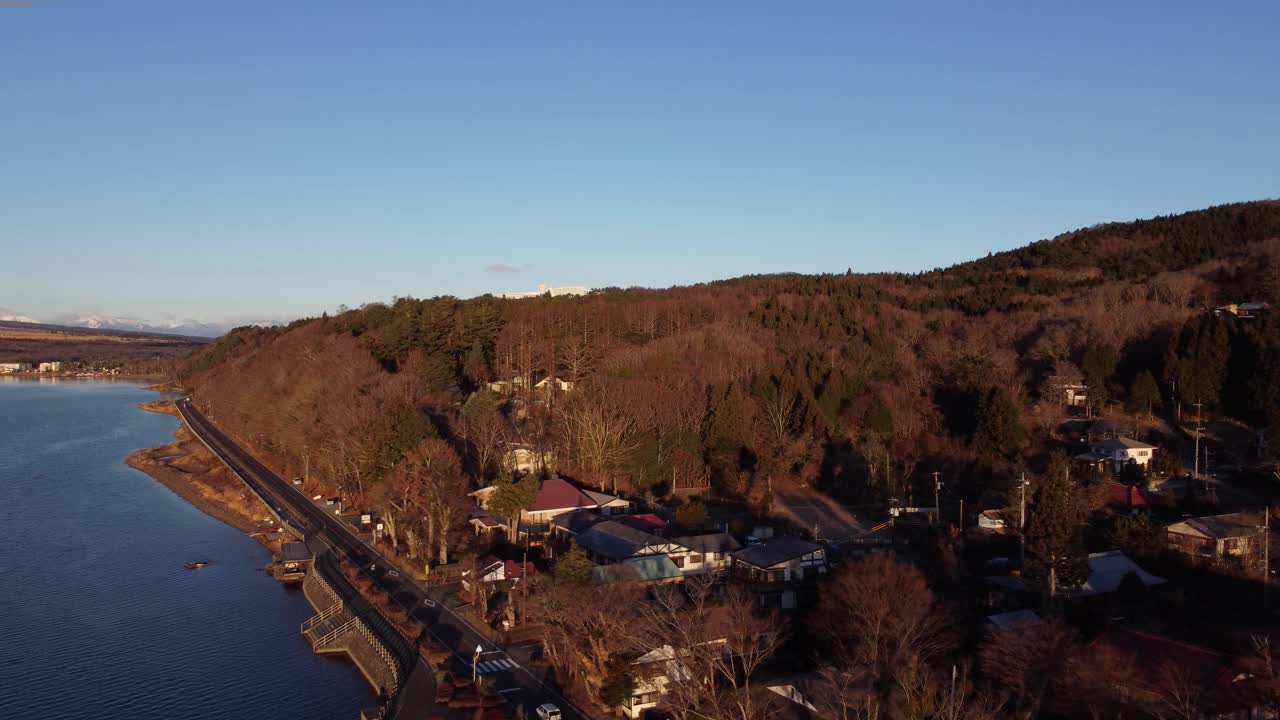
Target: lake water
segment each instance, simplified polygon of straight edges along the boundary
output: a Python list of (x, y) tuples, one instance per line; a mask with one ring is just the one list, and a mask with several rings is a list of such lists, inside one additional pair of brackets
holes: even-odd
[[(158, 397), (135, 383), (83, 381), (39, 383), (0, 378), (0, 629), (0, 718), (117, 718), (133, 720), (182, 720), (188, 718), (354, 719), (374, 699), (358, 670), (344, 659), (314, 656), (298, 631), (312, 610), (299, 589), (282, 586), (261, 571), (271, 554), (242, 533), (200, 512), (150, 477), (123, 464), (129, 451), (170, 441), (178, 420), (136, 409), (136, 403)], [(183, 570), (183, 561), (209, 558), (215, 563), (201, 570)]]

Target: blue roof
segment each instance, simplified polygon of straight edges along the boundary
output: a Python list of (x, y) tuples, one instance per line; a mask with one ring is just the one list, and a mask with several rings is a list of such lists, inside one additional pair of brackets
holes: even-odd
[(627, 560), (616, 564), (593, 567), (593, 579), (598, 583), (604, 583), (620, 581), (656, 582), (683, 577), (681, 572), (668, 555), (653, 555)]

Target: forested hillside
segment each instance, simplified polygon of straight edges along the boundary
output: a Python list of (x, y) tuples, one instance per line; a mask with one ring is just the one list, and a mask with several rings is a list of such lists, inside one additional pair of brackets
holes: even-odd
[[(933, 493), (929, 473), (939, 469), (952, 479), (947, 491), (976, 503), (1000, 504), (1016, 471), (1044, 464), (1051, 434), (1065, 416), (1050, 378), (1081, 378), (1090, 386), (1092, 411), (1158, 414), (1175, 402), (1196, 403), (1257, 426), (1280, 425), (1280, 330), (1274, 318), (1240, 319), (1211, 313), (1216, 304), (1280, 300), (1280, 203), (1270, 201), (1217, 207), (1176, 216), (1091, 227), (954, 267), (916, 274), (768, 275), (664, 290), (606, 289), (587, 296), (522, 300), (397, 299), (273, 329), (240, 328), (191, 356), (181, 374), (199, 403), (224, 427), (252, 443), (285, 470), (373, 497), (390, 492), (398, 463), (425, 438), (439, 438), (477, 485), (499, 475), (507, 443), (521, 443), (550, 458), (561, 475), (640, 496), (663, 497), (676, 487), (708, 485), (718, 494), (768, 506), (771, 487), (808, 484), (855, 503)], [(573, 384), (565, 389), (532, 386), (549, 375)], [(499, 394), (487, 389), (492, 381), (508, 381)], [(843, 267), (854, 259), (832, 257), (832, 266)]]

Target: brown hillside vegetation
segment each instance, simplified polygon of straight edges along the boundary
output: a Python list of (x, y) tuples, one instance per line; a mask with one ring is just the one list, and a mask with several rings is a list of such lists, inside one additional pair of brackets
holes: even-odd
[[(502, 451), (513, 441), (544, 452), (562, 474), (600, 487), (660, 498), (682, 487), (708, 485), (718, 495), (768, 504), (770, 487), (814, 485), (847, 502), (932, 497), (931, 471), (948, 474), (948, 495), (992, 507), (1004, 502), (1010, 479), (1022, 466), (1041, 467), (1064, 411), (1052, 390), (1052, 376), (1086, 378), (1098, 413), (1203, 399), (1211, 409), (1259, 425), (1269, 424), (1280, 401), (1233, 378), (1280, 376), (1274, 322), (1230, 323), (1206, 311), (1219, 303), (1277, 299), (1280, 258), (1280, 202), (1261, 202), (1218, 207), (1173, 217), (1095, 227), (950, 268), (917, 274), (756, 276), (668, 290), (606, 289), (587, 296), (522, 300), (396, 299), (275, 329), (243, 328), (194, 353), (180, 372), (202, 409), (286, 472), (364, 496), (385, 495), (396, 465), (425, 438), (447, 440), (475, 484), (500, 476)], [(573, 383), (569, 390), (529, 387), (549, 376)], [(509, 383), (494, 395), (486, 387), (498, 379)], [(1144, 378), (1155, 377), (1155, 398)]]
[[(127, 464), (150, 475), (175, 493), (210, 515), (232, 526), (247, 532), (258, 528), (264, 518), (270, 518), (268, 510), (228, 468), (191, 434), (184, 423), (175, 432), (173, 442), (157, 447), (138, 450), (127, 457)], [(177, 415), (170, 400), (155, 400), (140, 404), (142, 409), (152, 412)]]

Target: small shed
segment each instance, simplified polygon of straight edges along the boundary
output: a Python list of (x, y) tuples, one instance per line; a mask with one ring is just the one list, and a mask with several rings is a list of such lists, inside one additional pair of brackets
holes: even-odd
[(287, 542), (282, 544), (279, 565), (279, 578), (284, 579), (295, 579), (309, 572), (312, 566), (314, 557), (311, 551), (303, 542)]

